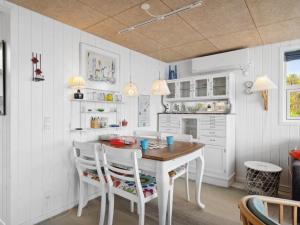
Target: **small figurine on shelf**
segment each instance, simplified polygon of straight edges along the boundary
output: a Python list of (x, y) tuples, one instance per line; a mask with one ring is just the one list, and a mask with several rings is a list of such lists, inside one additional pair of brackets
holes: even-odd
[(122, 119), (122, 125), (123, 127), (128, 125), (128, 121), (124, 119), (123, 121)]
[(106, 99), (105, 100), (109, 102), (112, 102), (113, 100), (113, 94), (112, 93), (108, 93), (107, 95), (106, 93)]

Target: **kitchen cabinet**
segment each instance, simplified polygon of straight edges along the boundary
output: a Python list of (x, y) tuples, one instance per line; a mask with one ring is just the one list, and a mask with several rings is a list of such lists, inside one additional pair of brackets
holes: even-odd
[(211, 79), (211, 96), (214, 97), (224, 97), (224, 98), (228, 97), (229, 87), (229, 82), (228, 84), (229, 78), (229, 76), (223, 75), (219, 75), (215, 76), (212, 76)]
[[(185, 134), (189, 134), (193, 136), (195, 140), (205, 144), (204, 151), (205, 164), (204, 177), (204, 182), (225, 187), (229, 187), (234, 180), (235, 172), (235, 116), (231, 114), (222, 115), (214, 114), (159, 114), (158, 119), (159, 132)], [(194, 162), (191, 162), (189, 172), (191, 178), (195, 177), (196, 166)]]
[(205, 98), (209, 97), (209, 77), (208, 77), (202, 76), (204, 77), (201, 77), (194, 79), (194, 97), (199, 99), (200, 98)]
[(192, 97), (193, 89), (192, 80), (188, 79), (190, 80), (183, 80), (179, 81), (179, 98), (181, 99), (188, 98)]
[(170, 100), (177, 99), (178, 91), (176, 90), (177, 88), (177, 82), (168, 81), (167, 84), (169, 88), (170, 92), (170, 94), (165, 97)]
[(173, 114), (159, 114), (159, 130), (160, 132), (171, 133), (180, 133), (181, 122), (180, 118)]
[(166, 97), (166, 100), (172, 101), (193, 100), (197, 100), (201, 99), (205, 100), (224, 99), (230, 99), (235, 92), (235, 85), (233, 75), (227, 72), (222, 72), (224, 73), (219, 73), (206, 75), (202, 75), (192, 76), (188, 78), (167, 81), (171, 94)]

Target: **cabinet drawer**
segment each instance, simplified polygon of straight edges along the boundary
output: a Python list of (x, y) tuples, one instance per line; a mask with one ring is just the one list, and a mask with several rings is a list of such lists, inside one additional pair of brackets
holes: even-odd
[(224, 129), (217, 130), (215, 129), (200, 129), (199, 132), (200, 136), (204, 136), (217, 137), (226, 137), (226, 130)]
[(178, 128), (164, 127), (159, 127), (159, 132), (172, 133), (176, 134), (180, 133), (180, 129)]
[(169, 127), (176, 128), (180, 128), (180, 123), (173, 123), (169, 122), (167, 123), (159, 123), (160, 128), (161, 127), (165, 127), (168, 128)]
[(217, 116), (214, 115), (210, 116), (203, 116), (199, 118), (199, 121), (202, 122), (224, 122), (226, 121), (226, 117), (224, 116)]
[(222, 137), (212, 137), (200, 135), (199, 140), (201, 142), (202, 142), (207, 145), (221, 146), (225, 146), (226, 144), (226, 138)]
[(208, 130), (206, 129), (211, 130), (223, 130), (225, 133), (226, 128), (226, 125), (224, 124), (215, 124), (211, 123), (213, 124), (199, 124), (199, 127), (200, 131), (203, 130)]

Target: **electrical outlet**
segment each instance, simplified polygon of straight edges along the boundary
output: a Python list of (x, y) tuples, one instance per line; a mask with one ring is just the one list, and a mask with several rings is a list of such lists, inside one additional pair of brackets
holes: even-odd
[(44, 118), (44, 122), (43, 126), (45, 131), (50, 131), (52, 128), (52, 118), (49, 116), (45, 116)]

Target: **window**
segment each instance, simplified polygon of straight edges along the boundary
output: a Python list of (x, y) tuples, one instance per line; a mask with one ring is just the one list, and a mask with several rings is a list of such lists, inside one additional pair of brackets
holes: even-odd
[(283, 88), (284, 86), (284, 94), (286, 99), (285, 102), (286, 113), (286, 118), (284, 118), (288, 121), (300, 120), (300, 50), (295, 50), (293, 51), (286, 51), (284, 54), (284, 73), (285, 71), (284, 83)]

